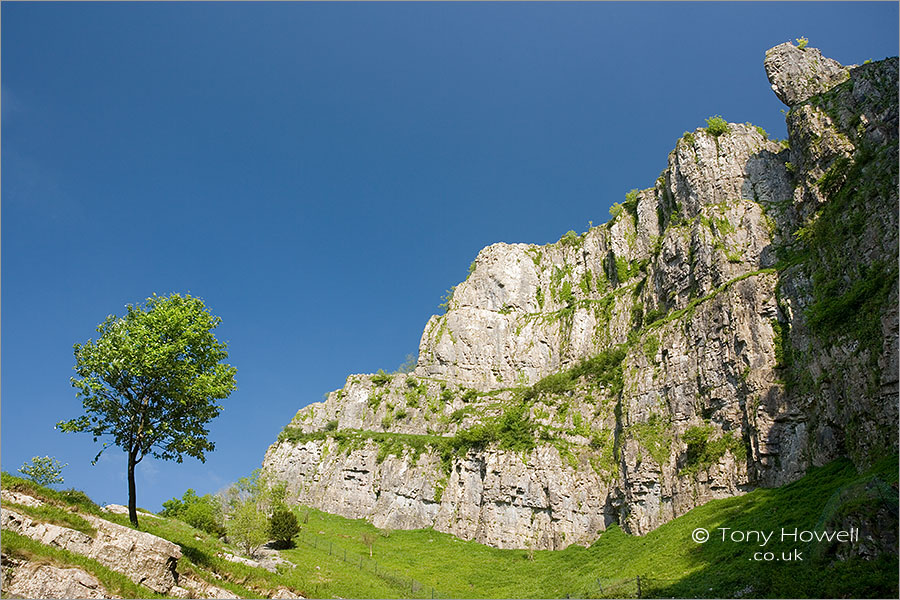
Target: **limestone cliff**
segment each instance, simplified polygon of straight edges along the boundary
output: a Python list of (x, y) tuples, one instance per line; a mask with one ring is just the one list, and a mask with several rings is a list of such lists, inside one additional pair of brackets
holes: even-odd
[(495, 244), (480, 251), (469, 277), (457, 286), (445, 314), (432, 317), (425, 327), (414, 374), (350, 375), (344, 388), (301, 410), (265, 455), (264, 469), (285, 482), (296, 501), (345, 516), (370, 518), (380, 528), (434, 528), (498, 547), (560, 548), (572, 543), (590, 543), (613, 521), (634, 534), (642, 534), (708, 500), (797, 479), (809, 466), (847, 455), (863, 466), (880, 453), (897, 451), (897, 59), (846, 68), (811, 48), (802, 49), (786, 43), (767, 52), (765, 67), (776, 94), (788, 105), (789, 139), (778, 143), (754, 125), (714, 122), (679, 139), (654, 187), (628, 194), (608, 223), (550, 245)]

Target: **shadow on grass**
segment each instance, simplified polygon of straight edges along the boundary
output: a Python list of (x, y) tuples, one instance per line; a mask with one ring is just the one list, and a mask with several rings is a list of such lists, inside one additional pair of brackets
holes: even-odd
[[(816, 469), (797, 482), (775, 489), (758, 490), (742, 510), (724, 514), (721, 523), (709, 530), (709, 540), (702, 544), (686, 539), (695, 546), (687, 556), (699, 568), (677, 582), (655, 581), (648, 577), (642, 581), (641, 597), (701, 597), (861, 598), (898, 597), (897, 514), (897, 457), (884, 460), (861, 476), (849, 461), (841, 460)], [(860, 532), (858, 541), (803, 541), (800, 532), (846, 531), (852, 527)], [(762, 532), (767, 539), (750, 532)]]

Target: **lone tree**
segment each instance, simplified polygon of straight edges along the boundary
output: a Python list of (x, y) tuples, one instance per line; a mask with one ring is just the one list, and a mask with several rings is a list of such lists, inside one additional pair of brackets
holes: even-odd
[[(95, 442), (102, 436), (111, 436), (114, 444), (126, 450), (127, 462), (129, 519), (134, 526), (138, 526), (134, 468), (148, 454), (158, 459), (182, 462), (185, 455), (205, 461), (205, 452), (214, 450), (214, 444), (207, 439), (207, 424), (223, 410), (218, 401), (228, 397), (235, 388), (236, 369), (221, 362), (227, 358), (226, 344), (218, 342), (212, 332), (222, 320), (210, 314), (201, 299), (175, 294), (161, 298), (154, 294), (144, 305), (128, 305), (126, 316), (119, 318), (112, 314), (97, 328), (99, 339), (74, 346), (77, 376), (70, 379), (83, 403), (85, 415), (56, 425), (64, 432), (91, 432)], [(105, 442), (93, 462), (97, 461), (110, 442)]]

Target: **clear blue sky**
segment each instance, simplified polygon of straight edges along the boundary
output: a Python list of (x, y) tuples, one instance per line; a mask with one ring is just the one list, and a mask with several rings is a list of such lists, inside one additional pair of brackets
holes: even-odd
[(73, 343), (86, 341), (104, 318), (154, 293), (187, 292), (202, 297), (223, 322), (216, 334), (228, 342), (239, 385), (210, 431), (217, 448), (204, 465), (190, 458), (180, 465), (146, 460), (138, 467), (138, 504), (153, 510), (189, 487), (209, 494), (260, 466), (266, 448), (298, 409), (342, 385), (348, 374), (396, 368), (417, 347), (421, 331), (447, 288), (463, 279), (478, 250), (496, 241), (542, 243), (608, 220), (608, 207), (631, 189), (652, 186), (681, 132), (703, 125), (709, 115), (761, 125), (777, 138), (786, 136), (781, 105), (769, 88), (762, 65), (766, 48), (800, 36), (846, 65), (898, 54), (897, 3), (550, 4), (34, 3), (2, 2), (2, 469), (13, 472), (33, 455), (53, 455), (67, 463), (66, 484), (86, 490), (98, 502), (125, 503), (124, 452), (112, 447), (96, 467), (89, 464), (99, 447), (87, 436), (54, 432), (54, 422), (82, 414), (72, 386)]

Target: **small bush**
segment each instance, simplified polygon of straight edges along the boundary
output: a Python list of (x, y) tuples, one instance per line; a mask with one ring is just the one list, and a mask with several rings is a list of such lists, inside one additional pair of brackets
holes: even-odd
[(372, 381), (374, 385), (379, 386), (383, 386), (390, 383), (392, 380), (392, 375), (387, 373), (383, 369), (379, 369), (379, 371), (372, 377)]
[(193, 489), (189, 489), (183, 494), (182, 499), (176, 498), (163, 502), (163, 509), (159, 514), (165, 517), (178, 519), (196, 528), (217, 536), (221, 536), (225, 533), (220, 503), (211, 495), (198, 496)]
[(569, 230), (568, 232), (561, 237), (558, 243), (564, 246), (577, 246), (581, 240), (580, 236), (573, 230)]
[(293, 537), (299, 533), (300, 527), (298, 520), (295, 514), (288, 510), (278, 510), (273, 513), (269, 520), (269, 536), (274, 540), (277, 547), (284, 549), (293, 547)]
[(729, 131), (728, 123), (719, 115), (714, 116), (706, 119), (707, 125), (706, 132), (712, 136), (717, 137), (726, 133)]
[(644, 316), (644, 323), (648, 325), (653, 323), (665, 317), (668, 311), (663, 307), (658, 307), (660, 308), (653, 309), (646, 312)]
[(442, 296), (442, 301), (439, 305), (439, 309), (443, 312), (447, 312), (449, 309), (457, 286), (455, 285), (445, 292), (444, 296)]
[(41, 486), (51, 486), (57, 484), (62, 484), (64, 481), (61, 472), (68, 464), (62, 464), (55, 458), (48, 456), (43, 457), (35, 456), (30, 463), (25, 463), (19, 468), (19, 472), (26, 476), (27, 478)]
[(629, 212), (637, 219), (637, 211), (638, 197), (641, 190), (635, 189), (631, 189), (626, 195), (625, 201), (622, 205), (623, 209), (627, 210)]
[(737, 460), (746, 459), (746, 448), (742, 439), (724, 431), (719, 438), (711, 439), (716, 427), (707, 424), (702, 426), (694, 426), (685, 431), (681, 438), (687, 445), (685, 465), (680, 474), (693, 474), (718, 462), (726, 452), (730, 452)]
[(803, 50), (807, 47), (808, 43), (808, 39), (804, 37), (798, 37), (800, 38), (796, 38), (797, 46), (799, 49)]
[(648, 335), (644, 341), (643, 351), (648, 361), (655, 363), (656, 357), (660, 347), (660, 339), (653, 335)]
[(338, 420), (334, 419), (336, 420), (331, 420), (327, 422), (324, 428), (325, 431), (334, 431), (338, 429), (338, 424), (339, 424)]
[(468, 407), (464, 407), (453, 411), (449, 418), (451, 422), (456, 423), (460, 423), (463, 419), (469, 412)]

